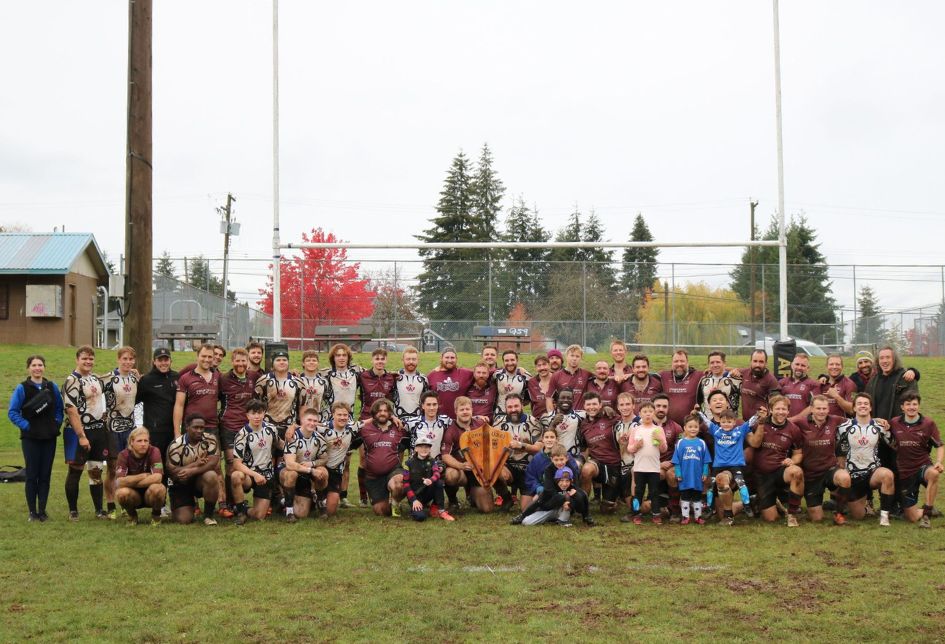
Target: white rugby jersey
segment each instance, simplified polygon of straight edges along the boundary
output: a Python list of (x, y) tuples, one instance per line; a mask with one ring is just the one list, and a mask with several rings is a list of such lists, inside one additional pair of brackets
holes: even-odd
[(422, 437), (427, 438), (432, 442), (431, 451), (431, 457), (435, 458), (439, 457), (441, 453), (442, 441), (445, 433), (453, 421), (447, 415), (440, 415), (432, 421), (423, 416), (413, 417), (405, 421), (410, 437), (411, 450), (415, 447), (417, 439)]
[(420, 397), (424, 391), (431, 390), (427, 377), (418, 371), (409, 374), (402, 368), (397, 374), (396, 385), (397, 396), (396, 415), (403, 420), (410, 416), (417, 416), (422, 415)]
[(622, 463), (622, 472), (626, 473), (631, 470), (634, 459), (634, 455), (626, 451), (620, 443), (619, 439), (626, 435), (632, 437), (634, 429), (638, 425), (637, 418), (627, 421), (619, 420), (614, 429), (615, 436), (618, 440), (618, 445), (620, 446)]
[(495, 414), (505, 414), (505, 401), (507, 396), (514, 393), (522, 397), (524, 405), (528, 403), (527, 387), (528, 377), (522, 374), (521, 370), (517, 370), (515, 373), (511, 374), (504, 369), (494, 372), (492, 377), (497, 389), (497, 393), (495, 407)]
[(314, 376), (310, 377), (304, 374), (297, 376), (303, 387), (301, 394), (300, 408), (302, 412), (310, 408), (316, 410), (324, 420), (330, 413), (329, 409), (333, 401), (330, 383), (327, 378), (318, 373)]
[(134, 408), (139, 378), (132, 373), (122, 375), (116, 367), (108, 376), (103, 377), (105, 401), (107, 408), (107, 425), (110, 430), (116, 432), (131, 431), (135, 426)]
[[(510, 433), (513, 440), (526, 444), (533, 444), (540, 440), (542, 428), (539, 422), (532, 415), (521, 413), (518, 422), (513, 422), (505, 415), (497, 416), (492, 425)], [(508, 458), (508, 462), (513, 465), (524, 466), (529, 462), (531, 455), (524, 449), (512, 449)]]
[(565, 414), (554, 412), (544, 415), (541, 419), (543, 427), (550, 427), (557, 416), (561, 416), (561, 422), (556, 428), (558, 432), (558, 442), (566, 448), (570, 454), (575, 455), (580, 453), (580, 449), (578, 437), (578, 431), (580, 423), (588, 417), (583, 410), (573, 410)]
[(359, 374), (365, 370), (357, 365), (351, 365), (347, 369), (341, 370), (337, 370), (333, 368), (324, 369), (320, 373), (323, 377), (327, 378), (333, 394), (333, 402), (342, 402), (348, 405), (352, 412), (357, 398), (358, 380)]
[(268, 480), (272, 479), (275, 472), (273, 455), (280, 442), (279, 434), (274, 426), (264, 422), (260, 429), (254, 430), (247, 424), (237, 434), (234, 444), (234, 455), (240, 459), (245, 466), (263, 475)]
[(870, 419), (869, 423), (864, 426), (857, 425), (857, 419), (853, 418), (848, 420), (839, 426), (837, 430), (837, 451), (846, 458), (846, 468), (852, 477), (869, 476), (876, 468), (880, 467), (879, 448), (880, 439), (889, 442), (891, 438), (889, 431), (878, 425), (874, 419)]
[(325, 456), (327, 460), (327, 469), (339, 469), (343, 467), (348, 453), (352, 451), (351, 444), (357, 436), (357, 430), (355, 425), (350, 423), (343, 428), (339, 430), (332, 425), (325, 427), (318, 427), (326, 447)]
[(65, 380), (62, 391), (65, 407), (75, 407), (85, 428), (101, 428), (105, 427), (106, 405), (103, 383), (99, 377), (93, 374), (83, 376), (74, 370)]
[(301, 429), (296, 429), (295, 433), (292, 439), (285, 447), (285, 453), (294, 455), (297, 463), (312, 462), (319, 459), (327, 450), (327, 446), (322, 438), (316, 430), (310, 437), (306, 438)]

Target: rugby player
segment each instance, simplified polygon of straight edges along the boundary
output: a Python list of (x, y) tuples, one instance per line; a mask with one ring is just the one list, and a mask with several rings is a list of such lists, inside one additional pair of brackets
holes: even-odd
[(527, 384), (527, 393), (526, 397), (530, 404), (530, 410), (533, 416), (542, 417), (547, 413), (547, 406), (546, 399), (550, 385), (551, 377), (551, 369), (549, 360), (546, 356), (540, 355), (535, 357), (534, 364), (537, 374), (528, 379)]
[(194, 370), (179, 377), (173, 419), (173, 429), (175, 439), (181, 436), (181, 428), (184, 418), (193, 414), (200, 414), (206, 423), (205, 432), (212, 433), (219, 441), (217, 404), (219, 397), (220, 372), (213, 368), (214, 355), (212, 345), (207, 344), (199, 348), (197, 356), (197, 365)]
[(752, 352), (750, 359), (750, 368), (744, 373), (736, 369), (731, 371), (741, 379), (740, 398), (743, 422), (749, 420), (752, 416), (756, 415), (761, 407), (767, 407), (769, 398), (780, 392), (780, 386), (777, 379), (767, 368), (767, 355), (766, 351), (759, 349)]
[(480, 362), (473, 368), (473, 380), (465, 394), (472, 401), (474, 416), (482, 421), (491, 423), (495, 414), (497, 395), (496, 385), (491, 377), (488, 365), (484, 362)]
[(579, 457), (579, 462), (584, 463), (581, 454), (579, 434), (580, 423), (588, 417), (584, 410), (573, 410), (574, 393), (567, 388), (555, 394), (551, 399), (555, 409), (551, 414), (544, 416), (542, 420), (543, 424), (555, 429), (558, 433), (558, 439), (571, 456)]
[[(493, 415), (501, 414), (505, 407), (505, 397), (513, 393), (520, 396), (527, 405), (529, 401), (529, 391), (528, 384), (530, 375), (519, 367), (519, 354), (515, 351), (507, 348), (502, 354), (503, 368), (494, 372), (493, 378), (496, 388), (496, 397)], [(546, 410), (542, 408), (540, 414)]]
[(364, 468), (366, 473), (365, 484), (375, 516), (390, 516), (392, 503), (398, 503), (403, 497), (403, 478), (400, 463), (400, 454), (407, 437), (405, 429), (393, 424), (394, 404), (385, 398), (374, 401), (371, 407), (371, 419), (361, 425), (359, 432), (364, 447), (365, 455)]
[(246, 405), (254, 398), (256, 382), (249, 375), (249, 363), (248, 352), (240, 347), (231, 352), (231, 369), (220, 377), (219, 383), (221, 407), (219, 426), (219, 447), (222, 451), (225, 468), (225, 475), (218, 486), (226, 492), (218, 514), (224, 518), (232, 518), (235, 514), (229, 505), (232, 505), (231, 478), (233, 470), (233, 448), (236, 436), (246, 423)]
[(505, 413), (496, 417), (494, 425), (511, 434), (510, 452), (500, 478), (509, 486), (510, 496), (500, 496), (495, 504), (510, 508), (514, 501), (516, 494), (520, 495), (526, 493), (525, 473), (532, 455), (542, 450), (540, 440), (542, 429), (540, 423), (532, 416), (524, 412), (522, 398), (516, 394), (511, 394), (506, 397), (506, 406)]
[(204, 498), (204, 524), (210, 526), (218, 524), (214, 518), (215, 506), (221, 496), (220, 480), (217, 475), (220, 462), (220, 449), (218, 441), (213, 434), (205, 432), (206, 422), (200, 414), (190, 414), (185, 419), (185, 432), (172, 442), (168, 449), (167, 466), (169, 475), (171, 508), (174, 521), (181, 524), (189, 524), (194, 521), (197, 507), (197, 498)]
[(803, 353), (797, 353), (791, 362), (791, 373), (779, 381), (780, 394), (789, 401), (789, 420), (794, 423), (805, 418), (811, 412), (810, 405), (810, 399), (821, 391), (821, 383), (809, 377), (809, 357)]
[(78, 521), (78, 489), (83, 469), (88, 470), (89, 488), (97, 518), (104, 519), (110, 518), (103, 508), (103, 473), (109, 448), (109, 439), (106, 424), (106, 406), (102, 380), (92, 373), (95, 362), (95, 350), (87, 345), (82, 345), (76, 350), (76, 368), (66, 379), (62, 387), (62, 392), (66, 416), (69, 421), (63, 435), (65, 459), (69, 467), (65, 484), (65, 492), (69, 509), (70, 520)]
[[(266, 410), (266, 404), (259, 400), (252, 400), (247, 405), (247, 423), (237, 435), (234, 445), (234, 469), (231, 479), (232, 494), (236, 505), (236, 525), (244, 525), (249, 517), (258, 520), (264, 520), (269, 510), (273, 492), (276, 458), (284, 450), (284, 441), (277, 429), (264, 421)], [(253, 491), (253, 507), (249, 509), (244, 495), (251, 490)]]
[(778, 395), (770, 399), (770, 416), (763, 422), (759, 422), (755, 430), (748, 436), (747, 441), (755, 450), (753, 464), (757, 479), (758, 499), (762, 518), (771, 523), (779, 517), (776, 502), (779, 496), (787, 490), (788, 508), (787, 527), (798, 527), (796, 515), (800, 512), (801, 499), (804, 493), (804, 473), (799, 465), (803, 459), (803, 437), (799, 428), (788, 419), (790, 404), (785, 397)]
[[(149, 429), (151, 444), (158, 448), (166, 462), (167, 448), (174, 438), (173, 425), (173, 412), (176, 398), (178, 374), (171, 367), (172, 360), (170, 351), (166, 348), (161, 347), (154, 350), (153, 354), (152, 369), (142, 377), (138, 384), (135, 403), (143, 406), (143, 425)], [(164, 482), (167, 486), (167, 468), (165, 467)]]
[(432, 458), (440, 458), (443, 438), (453, 421), (447, 415), (439, 413), (439, 405), (436, 393), (431, 391), (425, 391), (421, 397), (421, 415), (407, 418), (405, 425), (410, 439), (410, 449), (414, 447), (418, 438), (425, 437), (430, 439)]
[(872, 353), (866, 350), (857, 352), (855, 356), (856, 371), (850, 374), (850, 378), (855, 384), (857, 388), (857, 392), (863, 392), (874, 373), (874, 357)]
[(709, 413), (708, 397), (711, 392), (721, 391), (727, 398), (729, 407), (736, 412), (739, 408), (741, 381), (739, 372), (726, 370), (726, 356), (724, 352), (716, 350), (709, 353), (707, 359), (708, 369), (704, 373), (700, 381), (698, 390), (697, 401), (701, 406), (701, 413)]
[(670, 405), (668, 416), (681, 427), (683, 419), (689, 414), (698, 401), (698, 395), (699, 385), (704, 374), (689, 365), (688, 351), (679, 348), (673, 353), (671, 361), (671, 369), (659, 373), (663, 392), (668, 396)]
[[(584, 393), (588, 383), (593, 377), (590, 371), (580, 367), (580, 362), (583, 356), (583, 350), (579, 345), (573, 344), (566, 349), (566, 366), (553, 374), (549, 388), (549, 392), (552, 396), (557, 392), (568, 389), (574, 393), (574, 408), (578, 410), (584, 409)], [(553, 402), (546, 398), (547, 412), (553, 411)]]
[(426, 376), (418, 371), (419, 359), (419, 353), (416, 347), (407, 346), (402, 353), (403, 368), (397, 372), (396, 386), (397, 392), (396, 399), (397, 417), (406, 422), (407, 418), (421, 414), (421, 397), (423, 393), (430, 390), (430, 386)]
[[(455, 400), (455, 412), (456, 418), (445, 433), (441, 447), (441, 458), (446, 466), (445, 477), (446, 488), (448, 493), (451, 487), (465, 487), (468, 501), (483, 513), (491, 513), (495, 507), (491, 489), (483, 488), (473, 472), (473, 467), (466, 459), (460, 447), (460, 437), (464, 432), (481, 427), (484, 424), (473, 417), (472, 404), (471, 400), (463, 395)], [(497, 482), (496, 489), (501, 495), (509, 493), (504, 483)]]
[(351, 422), (351, 411), (345, 403), (335, 401), (331, 407), (331, 422), (322, 432), (322, 437), (326, 445), (324, 457), (326, 461), (325, 466), (328, 476), (325, 491), (325, 518), (335, 517), (341, 499), (343, 474), (347, 459), (360, 442), (356, 428)]
[(552, 374), (562, 369), (563, 364), (563, 356), (560, 350), (556, 349), (552, 349), (547, 352), (547, 356)]
[(631, 365), (626, 362), (627, 350), (626, 344), (621, 340), (614, 339), (610, 345), (610, 354), (614, 363), (610, 366), (609, 373), (618, 384), (621, 384), (631, 376), (633, 372)]
[(829, 415), (849, 417), (853, 413), (852, 396), (857, 390), (856, 384), (849, 378), (843, 374), (843, 364), (842, 357), (838, 354), (831, 354), (827, 357), (826, 366), (826, 374), (819, 376), (818, 380), (822, 384), (821, 393), (826, 396), (829, 402)]
[(473, 381), (473, 370), (457, 367), (457, 355), (454, 349), (448, 348), (441, 352), (440, 365), (427, 375), (430, 388), (437, 394), (441, 410), (452, 419), (455, 419), (455, 400), (459, 397), (465, 395)]
[(855, 394), (853, 399), (854, 417), (845, 421), (837, 430), (837, 450), (841, 464), (849, 473), (851, 480), (851, 489), (848, 505), (852, 518), (861, 519), (866, 515), (866, 507), (867, 497), (872, 497), (872, 490), (879, 489), (881, 499), (880, 526), (889, 526), (889, 514), (893, 509), (895, 501), (895, 486), (894, 473), (886, 467), (882, 467), (879, 454), (879, 446), (882, 441), (889, 442), (890, 438), (887, 421), (880, 419), (874, 419), (872, 415), (872, 398), (866, 392)]
[(801, 464), (805, 479), (804, 488), (808, 515), (811, 521), (818, 522), (822, 520), (825, 488), (834, 493), (836, 506), (833, 522), (837, 525), (845, 525), (843, 509), (850, 492), (851, 480), (849, 473), (838, 464), (836, 453), (838, 428), (847, 420), (845, 415), (830, 415), (830, 399), (826, 395), (818, 394), (811, 399), (811, 414), (796, 423), (802, 433), (804, 458)]
[(496, 346), (488, 345), (484, 345), (481, 351), (481, 361), (487, 365), (490, 375), (497, 370), (498, 360), (498, 350)]
[(319, 371), (319, 356), (317, 351), (311, 350), (305, 350), (302, 356), (303, 372), (297, 376), (303, 385), (300, 405), (300, 409), (313, 409), (320, 414), (320, 420), (327, 420), (330, 416), (329, 409), (333, 401), (333, 396), (330, 383)]
[(626, 392), (632, 395), (635, 408), (644, 402), (652, 402), (655, 395), (662, 392), (662, 383), (660, 377), (649, 374), (650, 363), (648, 357), (643, 354), (636, 354), (632, 360), (632, 376), (621, 382), (621, 392)]
[(580, 475), (581, 486), (589, 496), (595, 483), (600, 485), (602, 489), (601, 512), (612, 513), (617, 507), (617, 499), (622, 497), (627, 487), (621, 474), (623, 465), (622, 450), (616, 435), (616, 426), (620, 418), (613, 414), (609, 416), (605, 413), (601, 405), (599, 396), (593, 392), (588, 392), (585, 396), (585, 409), (586, 417), (581, 421), (578, 431), (578, 440), (584, 459)]
[(299, 422), (300, 406), (305, 387), (301, 380), (289, 372), (289, 354), (283, 350), (273, 351), (272, 370), (259, 377), (255, 383), (254, 396), (266, 404), (265, 423), (276, 428), (286, 442), (294, 435)]
[(256, 341), (252, 341), (247, 344), (245, 348), (247, 352), (249, 361), (248, 372), (248, 377), (254, 381), (263, 374), (264, 370), (263, 364), (264, 352), (264, 348), (262, 344)]
[(162, 484), (163, 468), (160, 451), (155, 447), (151, 446), (148, 431), (145, 427), (137, 427), (129, 432), (127, 439), (127, 447), (117, 455), (115, 472), (117, 484), (115, 498), (129, 517), (129, 523), (133, 525), (138, 523), (137, 509), (144, 507), (151, 508), (151, 525), (159, 525), (161, 514), (166, 498), (166, 487)]
[(681, 519), (680, 508), (680, 494), (675, 469), (671, 461), (675, 450), (676, 441), (683, 436), (683, 428), (677, 423), (668, 417), (670, 404), (669, 398), (664, 392), (654, 394), (651, 401), (654, 408), (653, 422), (663, 429), (667, 448), (660, 454), (660, 478), (666, 492), (671, 523)]
[(109, 439), (109, 448), (106, 459), (107, 468), (106, 473), (105, 493), (109, 518), (113, 520), (118, 518), (114, 495), (117, 488), (116, 461), (119, 454), (127, 447), (128, 437), (133, 429), (139, 424), (135, 422), (135, 408), (139, 377), (135, 368), (136, 352), (132, 347), (124, 346), (117, 351), (118, 366), (106, 376), (102, 377), (107, 412), (106, 421)]
[(387, 350), (383, 348), (377, 348), (371, 353), (372, 369), (362, 370), (358, 375), (358, 385), (361, 395), (361, 412), (359, 420), (364, 421), (371, 418), (371, 409), (375, 401), (385, 399), (393, 402), (396, 409), (397, 383), (397, 374), (386, 370), (388, 354)]
[(287, 522), (294, 523), (300, 518), (307, 517), (312, 507), (313, 493), (325, 489), (328, 483), (327, 459), (325, 457), (328, 447), (324, 439), (316, 430), (316, 426), (321, 416), (317, 410), (310, 408), (303, 412), (300, 424), (291, 440), (286, 443), (284, 458), (285, 465), (280, 474), (280, 481), (285, 494), (285, 510)]
[[(618, 420), (613, 429), (620, 449), (622, 462), (621, 467), (622, 487), (620, 494), (629, 504), (632, 496), (632, 468), (634, 456), (628, 449), (630, 438), (639, 420), (636, 414), (633, 396), (627, 392), (622, 392), (617, 399)], [(628, 512), (632, 509), (628, 504)]]
[[(904, 517), (911, 522), (917, 522), (920, 528), (930, 528), (939, 479), (944, 470), (945, 450), (936, 424), (932, 419), (922, 415), (919, 410), (921, 399), (917, 392), (906, 392), (899, 401), (903, 413), (890, 422), (891, 443), (896, 451), (898, 476), (900, 481), (901, 501)], [(918, 508), (919, 488), (923, 484), (926, 488), (925, 504)], [(937, 453), (936, 464), (932, 464), (929, 451), (932, 447), (936, 447)]]
[(587, 382), (586, 391), (593, 391), (599, 395), (602, 407), (616, 408), (617, 397), (620, 392), (620, 387), (614, 378), (610, 378), (610, 367), (605, 360), (600, 360), (595, 363), (594, 377)]
[[(337, 343), (330, 348), (329, 359), (330, 367), (323, 370), (322, 375), (328, 379), (333, 394), (332, 401), (345, 403), (353, 415), (359, 383), (359, 375), (364, 369), (360, 366), (352, 363), (353, 355), (351, 348), (347, 344)], [(340, 501), (341, 507), (350, 507), (347, 498), (348, 492), (351, 456), (349, 452), (343, 472)], [(357, 473), (360, 491), (360, 505), (365, 508), (368, 504), (366, 489), (362, 483), (364, 474), (362, 464)], [(360, 462), (364, 460), (362, 452)]]

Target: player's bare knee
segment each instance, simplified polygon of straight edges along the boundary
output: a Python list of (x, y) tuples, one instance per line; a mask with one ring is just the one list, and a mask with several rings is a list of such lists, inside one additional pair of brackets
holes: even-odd
[[(930, 484), (937, 482), (941, 474), (936, 469), (932, 468), (927, 468), (925, 475), (925, 481)], [(938, 448), (941, 449), (945, 449), (945, 448)]]

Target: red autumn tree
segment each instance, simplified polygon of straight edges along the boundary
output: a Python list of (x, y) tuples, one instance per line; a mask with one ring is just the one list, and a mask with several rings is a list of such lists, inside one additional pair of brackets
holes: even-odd
[[(288, 338), (298, 337), (309, 338), (313, 336), (317, 325), (342, 325), (356, 323), (373, 315), (375, 293), (370, 290), (369, 280), (360, 276), (360, 263), (348, 261), (346, 248), (334, 249), (302, 249), (300, 257), (284, 258), (281, 263), (281, 303), (283, 335)], [(258, 303), (264, 312), (271, 314), (273, 310), (273, 281), (270, 273), (266, 288), (259, 291), (262, 298)], [(311, 235), (302, 234), (303, 242), (339, 242), (333, 233), (325, 233), (320, 227), (312, 230)]]

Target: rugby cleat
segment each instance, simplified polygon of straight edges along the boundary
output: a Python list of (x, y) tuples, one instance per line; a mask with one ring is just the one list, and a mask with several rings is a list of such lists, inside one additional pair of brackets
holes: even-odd
[(438, 517), (442, 519), (443, 520), (451, 522), (456, 520), (455, 519), (451, 514), (450, 515), (447, 511), (443, 510), (438, 513)]
[(880, 513), (879, 525), (883, 527), (889, 527), (890, 525), (889, 516), (889, 512), (881, 510)]
[(798, 527), (798, 522), (796, 517), (792, 514), (788, 514), (786, 522), (787, 527)]
[(932, 528), (929, 517), (924, 515), (918, 520), (917, 525), (920, 528)]

